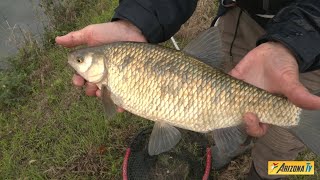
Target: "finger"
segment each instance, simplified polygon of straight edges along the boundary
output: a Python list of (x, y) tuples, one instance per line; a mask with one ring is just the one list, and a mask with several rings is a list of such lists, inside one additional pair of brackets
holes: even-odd
[(253, 55), (255, 54), (250, 51), (245, 57), (243, 57), (241, 61), (233, 68), (228, 72), (229, 74), (230, 75), (236, 78), (241, 80), (245, 80), (246, 76), (250, 76), (252, 73), (249, 72), (253, 72), (252, 63), (256, 64), (258, 59), (254, 56)]
[(266, 124), (260, 123), (258, 117), (252, 113), (246, 113), (243, 118), (244, 118), (244, 122), (245, 120), (247, 134), (254, 137), (261, 137), (266, 134), (268, 127), (268, 125)]
[(74, 74), (72, 78), (72, 81), (74, 85), (80, 87), (84, 85), (85, 83), (84, 77), (83, 79), (81, 76), (80, 76), (76, 74)]
[(286, 87), (283, 93), (289, 100), (290, 101), (297, 106), (302, 108), (305, 109), (320, 109), (320, 97), (317, 96), (310, 93), (302, 84), (298, 82), (299, 83), (294, 83), (294, 84), (290, 86), (286, 86)]
[(240, 69), (238, 64), (236, 67), (231, 70), (228, 74), (238, 79), (243, 80), (241, 69), (241, 67)]
[(96, 96), (99, 97), (101, 97), (101, 90), (98, 89), (96, 92)]
[(125, 111), (123, 108), (119, 107), (117, 108), (117, 112), (122, 113)]
[(97, 92), (98, 88), (95, 84), (87, 82), (86, 85), (86, 95), (91, 96), (95, 96), (96, 94), (96, 90)]
[(70, 48), (73, 47), (80, 45), (83, 45), (87, 43), (87, 37), (85, 36), (86, 32), (86, 29), (81, 29), (81, 30), (68, 33), (67, 35), (55, 37), (57, 38), (55, 40), (57, 44)]

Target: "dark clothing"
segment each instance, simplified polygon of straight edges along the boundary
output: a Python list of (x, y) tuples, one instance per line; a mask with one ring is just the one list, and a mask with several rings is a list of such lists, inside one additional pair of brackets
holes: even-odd
[[(300, 72), (304, 72), (313, 70), (320, 69), (320, 1), (316, 0), (269, 0), (268, 10), (262, 0), (240, 0), (239, 6), (248, 12), (266, 30), (266, 34), (259, 39), (257, 43), (258, 44), (268, 41), (277, 41), (282, 43), (294, 53), (298, 62)], [(190, 17), (195, 9), (197, 2), (196, 0), (121, 0), (119, 6), (115, 11), (113, 20), (122, 19), (128, 20), (138, 27), (146, 37), (150, 43), (155, 43), (162, 42), (169, 39), (172, 35), (176, 33), (184, 22)], [(255, 14), (273, 14), (274, 12), (276, 16), (270, 20), (259, 21)]]
[(195, 10), (197, 4), (197, 0), (120, 0), (119, 5), (115, 12), (114, 16), (112, 20), (123, 19), (129, 20), (132, 23), (139, 28), (150, 43), (155, 43), (162, 42), (167, 40), (171, 37), (180, 29), (181, 25), (187, 21)]

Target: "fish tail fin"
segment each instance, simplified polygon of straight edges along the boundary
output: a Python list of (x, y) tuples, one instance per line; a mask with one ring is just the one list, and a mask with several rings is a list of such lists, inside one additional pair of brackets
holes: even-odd
[(289, 130), (297, 137), (309, 148), (315, 153), (320, 156), (320, 110), (302, 110), (301, 114), (300, 115), (300, 120), (299, 124), (291, 129)]

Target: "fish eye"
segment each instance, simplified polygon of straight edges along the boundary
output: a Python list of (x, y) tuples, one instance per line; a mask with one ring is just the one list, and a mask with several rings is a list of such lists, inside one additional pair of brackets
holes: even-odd
[(78, 63), (83, 63), (84, 61), (85, 60), (81, 57), (77, 57), (76, 60)]

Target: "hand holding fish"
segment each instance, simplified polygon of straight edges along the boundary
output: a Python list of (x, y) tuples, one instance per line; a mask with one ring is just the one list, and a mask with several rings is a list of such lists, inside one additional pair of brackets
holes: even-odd
[[(108, 43), (120, 41), (127, 41), (146, 42), (146, 38), (142, 35), (140, 30), (129, 22), (124, 20), (121, 20), (113, 22), (98, 24), (90, 25), (80, 30), (68, 33), (68, 34), (60, 37), (56, 37), (56, 43), (65, 47), (72, 48), (81, 45), (96, 46)], [(100, 96), (100, 91), (95, 84), (89, 82), (85, 82), (85, 80), (79, 75), (75, 74), (72, 79), (75, 86), (82, 86), (86, 84), (86, 94), (89, 96)], [(119, 111), (123, 111), (121, 108)]]
[[(320, 109), (320, 98), (308, 92), (308, 91), (299, 81), (298, 65), (295, 58), (288, 49), (279, 43), (273, 42), (268, 42), (262, 44), (249, 52), (229, 74), (238, 79), (242, 80), (273, 93), (281, 94), (285, 96), (294, 104), (305, 109)], [(259, 137), (264, 135), (267, 130), (267, 125), (259, 123), (256, 116), (251, 113), (246, 113), (244, 117), (247, 127), (247, 133), (252, 136)]]

